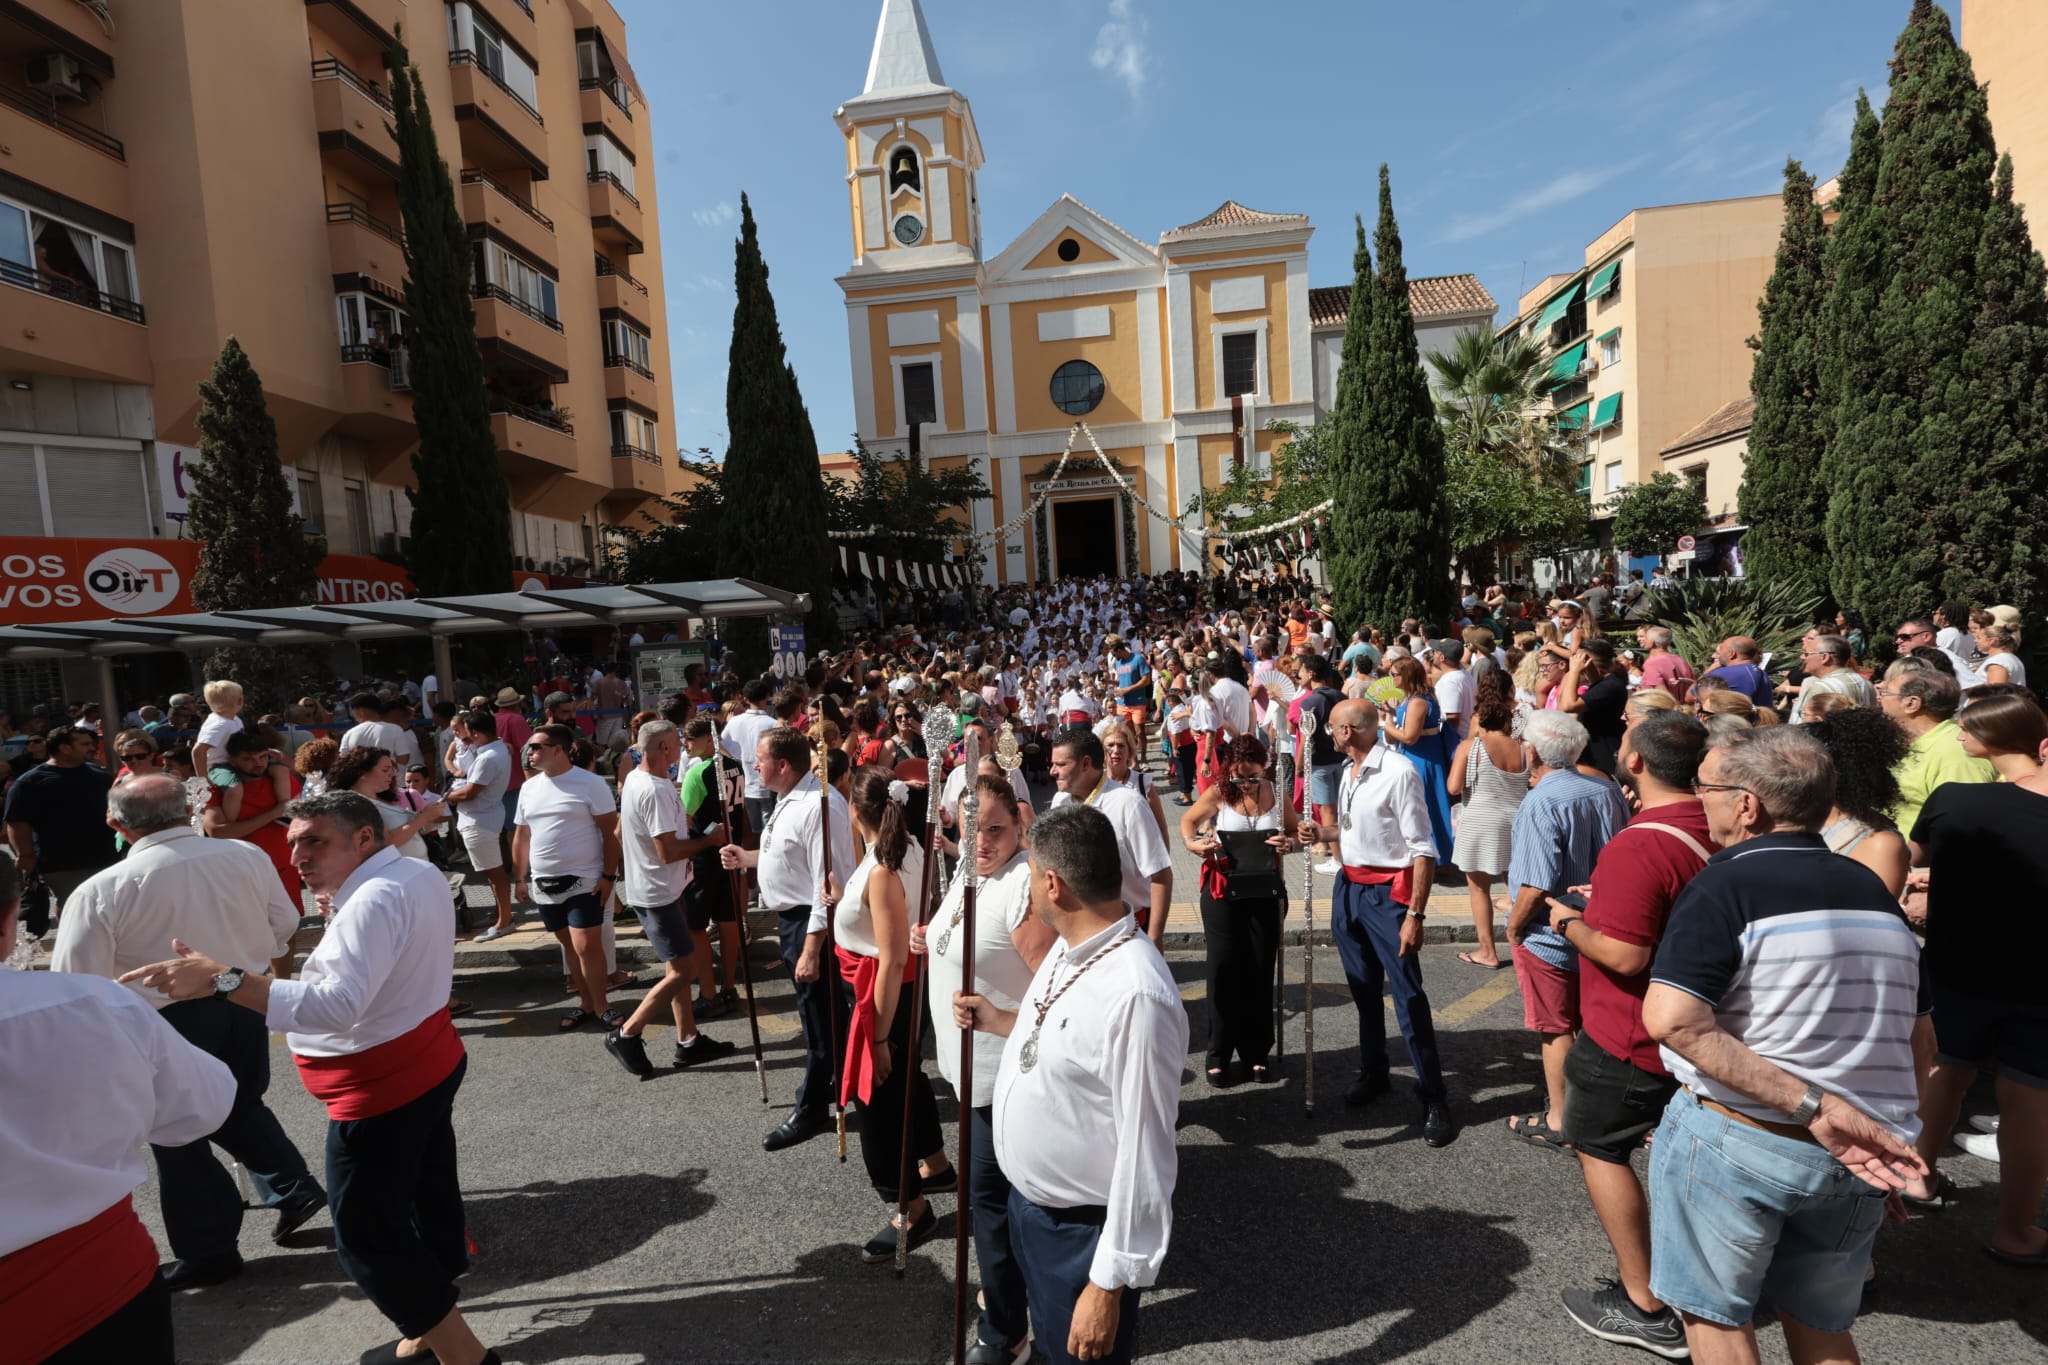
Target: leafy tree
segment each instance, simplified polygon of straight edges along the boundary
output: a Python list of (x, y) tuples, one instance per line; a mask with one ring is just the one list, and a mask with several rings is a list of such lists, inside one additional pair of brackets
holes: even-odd
[(657, 499), (666, 516), (635, 518), (636, 525), (608, 526), (608, 539), (619, 547), (613, 558), (621, 580), (630, 583), (668, 583), (705, 581), (719, 576), (717, 561), (717, 530), (724, 512), (722, 464), (696, 461), (688, 465), (697, 479), (685, 492)]
[(1832, 595), (1880, 622), (1894, 622), (1942, 598), (1948, 569), (1945, 548), (1929, 533), (1928, 506), (1980, 482), (1986, 461), (1985, 427), (1968, 416), (1972, 381), (1967, 354), (1984, 306), (1976, 260), (1992, 200), (1993, 146), (1985, 99), (1942, 11), (1929, 0), (1917, 0), (1896, 47), (1872, 193), (1845, 205), (1830, 254), (1835, 276), (1829, 323), (1841, 353), (1831, 373), (1838, 426), (1822, 467), (1831, 494), (1826, 523)]
[(992, 496), (984, 478), (969, 465), (936, 472), (920, 454), (901, 450), (887, 453), (872, 452), (856, 438), (854, 449), (855, 477), (850, 481), (834, 477), (825, 480), (829, 528), (836, 532), (879, 530), (872, 536), (853, 543), (857, 548), (915, 562), (938, 564), (951, 559), (951, 542), (932, 538), (934, 532), (971, 533), (971, 518), (962, 521), (955, 513)]
[(1443, 435), (1419, 358), (1387, 168), (1382, 164), (1375, 246), (1380, 261), (1374, 273), (1359, 222), (1353, 291), (1333, 419), (1332, 463), (1331, 586), (1337, 615), (1348, 624), (1397, 620), (1407, 613), (1446, 620), (1451, 599), (1449, 519), (1443, 496), (1446, 474)]
[(1489, 450), (1469, 448), (1456, 438), (1447, 442), (1445, 496), (1450, 516), (1451, 540), (1471, 582), (1480, 583), (1493, 576), (1492, 569), (1521, 546), (1535, 556), (1555, 556), (1581, 543), (1589, 517), (1586, 497), (1568, 485), (1535, 477), (1524, 467)]
[(493, 438), (470, 294), (471, 253), (447, 164), (439, 152), (428, 97), (401, 41), (395, 41), (386, 54), (394, 113), (392, 130), (400, 151), (399, 197), (405, 230), (407, 345), (419, 447), (412, 457), (410, 574), (420, 595), (463, 595), (510, 590), (513, 570), (510, 533), (510, 493)]
[(1742, 546), (1748, 574), (1788, 582), (1803, 594), (1825, 597), (1828, 576), (1823, 532), (1828, 498), (1819, 468), (1832, 411), (1822, 396), (1820, 370), (1826, 341), (1820, 330), (1827, 284), (1824, 259), (1826, 234), (1821, 207), (1814, 201), (1814, 180), (1795, 159), (1787, 161), (1783, 194), (1784, 221), (1774, 270), (1759, 306), (1762, 330), (1748, 342), (1755, 352), (1750, 391), (1756, 403), (1738, 505), (1740, 520), (1749, 527)]
[(1629, 486), (1609, 501), (1615, 543), (1637, 554), (1667, 554), (1676, 550), (1679, 538), (1696, 532), (1708, 517), (1702, 482), (1659, 471), (1650, 481)]
[[(835, 638), (836, 626), (829, 598), (831, 553), (827, 537), (827, 502), (814, 434), (794, 371), (788, 362), (750, 205), (743, 193), (741, 232), (735, 255), (736, 303), (728, 369), (727, 424), (731, 435), (722, 479), (726, 510), (718, 525), (717, 560), (721, 577), (742, 577), (812, 596), (813, 608), (806, 621), (806, 641), (813, 651)], [(757, 618), (730, 622), (725, 642), (740, 653), (744, 672), (760, 670), (766, 663), (766, 622)]]
[(201, 456), (195, 469), (186, 530), (202, 545), (191, 591), (195, 605), (206, 612), (309, 605), (316, 599), (318, 566), (326, 548), (319, 538), (303, 535), (279, 455), (275, 423), (268, 413), (262, 382), (236, 338), (229, 337), (218, 354), (211, 378), (198, 386), (203, 401), (197, 415)]

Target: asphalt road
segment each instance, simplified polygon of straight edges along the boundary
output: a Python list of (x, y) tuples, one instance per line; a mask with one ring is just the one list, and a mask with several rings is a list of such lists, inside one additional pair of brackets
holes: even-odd
[[(840, 1165), (830, 1135), (771, 1156), (758, 1143), (789, 1100), (798, 1053), (788, 977), (758, 969), (773, 1109), (763, 1107), (749, 1057), (636, 1084), (605, 1055), (595, 1032), (556, 1036), (563, 1000), (554, 970), (500, 968), (464, 975), (458, 984), (478, 1010), (460, 1023), (471, 1061), (456, 1113), (470, 1226), (480, 1250), (463, 1290), (465, 1313), (508, 1362), (944, 1362), (951, 1356), (952, 1197), (937, 1196), (942, 1235), (916, 1252), (904, 1281), (856, 1254), (885, 1216), (854, 1157)], [(1181, 1105), (1176, 1225), (1161, 1284), (1144, 1299), (1140, 1344), (1146, 1358), (1175, 1362), (1584, 1361), (1650, 1359), (1592, 1340), (1561, 1314), (1557, 1292), (1612, 1270), (1574, 1163), (1509, 1139), (1501, 1121), (1531, 1104), (1540, 1073), (1511, 976), (1461, 965), (1448, 944), (1424, 949), (1454, 1106), (1466, 1128), (1447, 1150), (1427, 1150), (1405, 1085), (1357, 1113), (1338, 1100), (1356, 1065), (1354, 1014), (1327, 949), (1317, 950), (1317, 1115), (1302, 1116), (1300, 948), (1290, 954), (1286, 1080), (1214, 1091), (1199, 1074), (1207, 1027), (1199, 952), (1171, 955), (1195, 1022)], [(1856, 1333), (1871, 1362), (2012, 1361), (2048, 1359), (2048, 1280), (1981, 1255), (1995, 1200), (1996, 1168), (1956, 1153), (1949, 1167), (1964, 1189), (1961, 1207), (1880, 1233), (1879, 1274)], [(395, 1334), (338, 1269), (322, 1216), (281, 1249), (268, 1240), (273, 1214), (254, 1213), (242, 1230), (247, 1269), (235, 1282), (177, 1297), (178, 1356), (190, 1362), (347, 1362)], [(325, 1124), (278, 1043), (271, 1102), (316, 1167)], [(156, 1192), (145, 1186), (136, 1203), (156, 1231)], [(708, 1027), (744, 1045), (743, 1018)], [(1780, 1334), (1764, 1332), (1767, 1359), (1786, 1359)], [(666, 1028), (649, 1043), (657, 1059), (668, 1049)], [(950, 1141), (954, 1106), (941, 1098)]]

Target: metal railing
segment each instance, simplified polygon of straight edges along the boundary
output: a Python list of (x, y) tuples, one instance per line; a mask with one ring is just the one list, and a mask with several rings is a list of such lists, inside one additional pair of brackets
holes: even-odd
[(559, 333), (564, 330), (559, 319), (547, 315), (534, 306), (520, 299), (500, 286), (493, 284), (473, 285), (472, 294), (474, 298), (485, 298), (504, 303)]
[(394, 112), (389, 96), (374, 83), (333, 57), (312, 62), (312, 78), (316, 80), (331, 79), (338, 80), (380, 107), (388, 113)]
[(34, 269), (16, 262), (0, 259), (0, 281), (140, 324), (146, 322), (145, 310), (139, 303), (110, 294), (89, 283)]
[(496, 395), (491, 395), (489, 399), (490, 410), (495, 413), (503, 413), (556, 431), (566, 435), (574, 435), (574, 428), (570, 422), (551, 411), (533, 407)]
[(347, 203), (328, 203), (326, 207), (326, 220), (330, 223), (353, 223), (372, 231), (399, 245), (404, 245), (404, 234), (400, 228), (374, 216), (356, 205)]
[(458, 49), (450, 52), (450, 66), (472, 66), (531, 116), (537, 124), (544, 126), (544, 120), (536, 108), (523, 96), (482, 63), (474, 51), (467, 49)]
[(614, 444), (611, 453), (616, 458), (630, 458), (659, 467), (661, 463), (659, 454), (630, 444)]
[(648, 294), (648, 286), (633, 277), (602, 254), (596, 254), (596, 275), (615, 277), (630, 285), (644, 296)]
[(608, 77), (593, 77), (580, 80), (579, 88), (585, 90), (601, 90), (630, 121), (633, 117), (630, 92), (621, 79), (615, 75)]
[(391, 354), (389, 347), (364, 344), (345, 344), (340, 347), (342, 363), (367, 363), (390, 368)]
[(531, 0), (514, 0), (520, 9), (526, 13), (529, 18), (533, 18), (533, 13)]
[(102, 131), (91, 127), (58, 111), (52, 99), (0, 84), (0, 104), (12, 108), (100, 151), (125, 162), (125, 150), (122, 141)]
[(590, 183), (608, 182), (637, 207), (639, 202), (634, 192), (624, 184), (616, 174), (607, 170), (588, 171), (588, 179)]
[(465, 184), (479, 183), (489, 187), (505, 198), (517, 209), (552, 232), (555, 227), (554, 220), (520, 197), (512, 188), (485, 172), (474, 169), (463, 169), (460, 173), (460, 183)]
[(655, 377), (649, 367), (625, 355), (608, 350), (604, 354), (604, 367), (609, 368), (627, 368), (650, 381)]

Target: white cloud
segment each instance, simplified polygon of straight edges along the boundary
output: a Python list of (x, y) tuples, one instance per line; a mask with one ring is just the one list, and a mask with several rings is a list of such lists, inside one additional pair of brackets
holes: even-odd
[(1139, 98), (1150, 74), (1151, 54), (1148, 47), (1149, 21), (1136, 11), (1134, 0), (1109, 0), (1109, 18), (1098, 32), (1090, 60), (1094, 69), (1107, 72), (1122, 82), (1133, 99)]
[(714, 205), (693, 210), (691, 216), (700, 227), (713, 228), (729, 224), (737, 219), (737, 210), (731, 203), (722, 201)]
[(1610, 181), (1639, 167), (1645, 158), (1637, 159), (1598, 170), (1574, 171), (1560, 176), (1536, 190), (1520, 195), (1493, 209), (1454, 218), (1441, 239), (1447, 242), (1461, 242), (1485, 236), (1516, 221), (1582, 197)]

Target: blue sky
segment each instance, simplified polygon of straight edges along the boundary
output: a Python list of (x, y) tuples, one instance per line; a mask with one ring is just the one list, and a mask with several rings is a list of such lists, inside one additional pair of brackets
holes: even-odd
[[(971, 99), (987, 158), (980, 185), (986, 253), (992, 257), (1065, 191), (1147, 241), (1232, 197), (1258, 209), (1310, 214), (1312, 284), (1349, 281), (1352, 213), (1373, 221), (1378, 163), (1389, 162), (1410, 274), (1476, 272), (1507, 313), (1524, 284), (1580, 263), (1583, 245), (1634, 207), (1776, 192), (1789, 154), (1823, 180), (1840, 169), (1858, 85), (1881, 106), (1889, 57), (1910, 0), (1268, 0), (1253, 6), (1216, 0), (922, 0), (946, 81)], [(786, 342), (823, 450), (847, 449), (853, 426), (844, 308), (834, 278), (852, 263), (842, 144), (831, 113), (863, 83), (881, 0), (614, 0), (627, 24), (632, 61), (652, 104), (675, 401), (667, 437), (685, 450), (725, 451), (724, 393), (737, 204), (744, 190), (756, 213)]]

